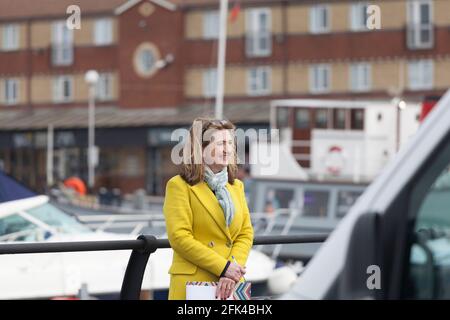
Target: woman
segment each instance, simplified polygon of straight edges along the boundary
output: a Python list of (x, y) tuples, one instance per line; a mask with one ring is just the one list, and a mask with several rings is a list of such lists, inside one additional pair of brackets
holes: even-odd
[(165, 200), (163, 208), (169, 241), (174, 252), (172, 264), (169, 270), (171, 276), (169, 292), (169, 299), (186, 300), (186, 281), (207, 281), (218, 282), (215, 298), (224, 299), (229, 297), (236, 284), (245, 273), (245, 266), (253, 241), (253, 229), (247, 204), (245, 198), (243, 183), (235, 177), (237, 169), (234, 136), (235, 126), (227, 120), (194, 119), (189, 136), (183, 148), (183, 162), (181, 174), (170, 179), (167, 184)]

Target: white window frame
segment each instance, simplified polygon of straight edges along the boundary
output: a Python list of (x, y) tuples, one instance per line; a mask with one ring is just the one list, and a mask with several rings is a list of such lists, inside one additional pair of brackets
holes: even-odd
[(113, 84), (113, 75), (110, 73), (101, 73), (100, 72), (98, 81), (96, 85), (96, 98), (101, 101), (103, 101), (112, 100), (113, 94), (112, 96)]
[(3, 101), (5, 105), (14, 105), (18, 103), (19, 92), (20, 88), (19, 89), (20, 81), (16, 78), (5, 78), (3, 81)]
[[(73, 85), (73, 76), (63, 75), (61, 76), (56, 76), (53, 80), (53, 98), (54, 102), (59, 103), (64, 103), (73, 101), (73, 94), (74, 90)], [(69, 84), (69, 96), (64, 96), (64, 84), (66, 80)]]
[[(261, 57), (270, 56), (272, 53), (272, 21), (271, 12), (270, 8), (251, 8), (246, 10), (246, 55), (249, 57)], [(265, 26), (261, 24), (259, 19), (260, 15), (266, 15), (266, 25)], [(265, 48), (261, 45), (261, 41), (265, 41), (267, 47)]]
[(95, 45), (100, 46), (109, 45), (113, 43), (113, 22), (112, 18), (105, 17), (107, 18), (100, 18), (95, 20), (94, 24), (93, 37), (93, 41)]
[[(351, 30), (356, 32), (361, 31), (368, 31), (367, 26), (367, 20), (368, 16), (367, 11), (368, 7), (370, 4), (366, 2), (357, 2), (359, 3), (355, 3), (351, 4), (350, 17), (350, 21), (351, 25), (350, 26)], [(363, 17), (360, 15), (364, 14), (364, 16)], [(365, 22), (362, 24), (360, 23)]]
[[(309, 67), (309, 84), (310, 92), (314, 94), (327, 93), (331, 91), (331, 72), (332, 72), (330, 64), (314, 64)], [(326, 80), (328, 86), (324, 86), (324, 83), (320, 84), (320, 82), (326, 82), (322, 80)], [(320, 78), (316, 79), (316, 76)], [(318, 84), (316, 87), (316, 83)]]
[(217, 69), (215, 68), (208, 68), (210, 69), (205, 69), (203, 72), (203, 93), (204, 97), (208, 97), (208, 98), (217, 96), (216, 95), (218, 78), (217, 77)]
[(2, 47), (3, 51), (11, 51), (18, 50), (19, 48), (19, 40), (20, 34), (19, 25), (17, 24), (4, 24), (2, 30)]
[(203, 14), (203, 38), (206, 39), (217, 39), (219, 36), (220, 23), (219, 22), (219, 12), (216, 10), (211, 10), (209, 11), (205, 11)]
[(362, 62), (360, 63), (354, 63), (350, 65), (349, 80), (349, 86), (351, 91), (356, 92), (366, 92), (371, 90), (372, 82), (372, 71), (371, 64), (366, 62)]
[[(433, 16), (433, 2), (430, 0), (412, 0), (407, 2), (407, 45), (409, 49), (428, 49), (434, 47), (434, 39)], [(421, 14), (420, 7), (425, 4), (429, 6), (429, 23), (421, 23)], [(428, 42), (421, 40), (422, 32), (429, 32), (429, 40)]]
[[(310, 7), (309, 18), (309, 22), (310, 32), (314, 34), (317, 34), (326, 33), (330, 32), (331, 26), (331, 14), (330, 5), (321, 4), (319, 5), (315, 5)], [(323, 26), (319, 24), (320, 20), (321, 20), (319, 16), (321, 14), (322, 10), (327, 12), (326, 13), (326, 18), (327, 16), (326, 22), (327, 26)]]
[[(269, 95), (271, 92), (271, 66), (260, 66), (258, 67), (252, 67), (248, 69), (247, 74), (247, 91), (248, 95), (253, 96), (258, 96)], [(265, 74), (266, 80), (266, 87), (264, 87), (263, 75)]]
[(67, 28), (65, 20), (61, 20), (53, 22), (52, 27), (52, 63), (55, 65), (71, 65), (73, 62), (73, 30)]
[(412, 60), (408, 62), (408, 82), (410, 90), (428, 90), (433, 89), (434, 85), (434, 61), (431, 59), (423, 59), (419, 60)]

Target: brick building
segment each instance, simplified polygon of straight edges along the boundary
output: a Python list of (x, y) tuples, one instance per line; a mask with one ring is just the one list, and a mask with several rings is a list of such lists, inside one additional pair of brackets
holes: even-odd
[[(218, 27), (218, 0), (77, 0), (10, 0), (0, 2), (0, 160), (4, 170), (33, 187), (42, 190), (46, 183), (46, 137), (49, 124), (55, 129), (55, 177), (60, 180), (74, 174), (86, 178), (87, 114), (88, 88), (84, 80), (85, 71), (93, 68), (100, 73), (96, 103), (96, 144), (100, 149), (100, 161), (96, 178), (97, 186), (118, 187), (127, 192), (143, 187), (151, 194), (162, 194), (166, 180), (177, 171), (170, 161), (170, 133), (176, 128), (187, 126), (195, 116), (211, 112), (214, 104)], [(268, 128), (269, 124), (269, 104), (271, 99), (290, 98), (370, 98), (383, 99), (401, 95), (406, 99), (419, 100), (428, 95), (441, 95), (450, 85), (450, 0), (311, 1), (305, 0), (241, 0), (239, 13), (228, 23), (227, 64), (225, 79), (225, 116), (242, 127)], [(378, 5), (381, 13), (381, 30), (368, 30), (365, 24), (368, 5)], [(81, 9), (81, 29), (67, 29), (65, 21), (71, 15), (65, 11), (74, 3)], [(296, 118), (298, 114), (281, 112), (278, 117), (281, 122)], [(353, 115), (342, 115), (352, 121)]]

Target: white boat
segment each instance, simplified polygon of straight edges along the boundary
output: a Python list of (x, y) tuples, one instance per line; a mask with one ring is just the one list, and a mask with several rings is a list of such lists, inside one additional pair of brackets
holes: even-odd
[[(410, 101), (385, 101), (302, 99), (271, 100), (271, 129), (279, 129), (271, 132), (270, 139), (252, 139), (249, 144), (250, 174), (247, 180), (248, 200), (250, 210), (255, 221), (256, 233), (262, 235), (299, 234), (330, 234), (371, 182), (383, 171), (386, 164), (414, 135), (420, 125), (420, 117), (423, 105)], [(292, 245), (260, 246), (255, 248), (282, 260), (300, 260), (307, 263), (322, 244), (316, 243), (305, 243)]]
[[(95, 297), (118, 298), (131, 250), (122, 250), (118, 251), (107, 251), (0, 255), (0, 264), (2, 268), (0, 275), (0, 299), (44, 299), (58, 297), (76, 296), (82, 287), (86, 287), (89, 294)], [(49, 242), (72, 241), (88, 241), (136, 239), (136, 235), (103, 232), (92, 230), (74, 218), (51, 204), (47, 196), (40, 195), (28, 198), (0, 203), (0, 243)], [(143, 292), (151, 293), (146, 298), (163, 298), (167, 296), (170, 277), (168, 270), (172, 261), (173, 249), (159, 249), (150, 256), (142, 285)], [(262, 253), (252, 249), (248, 261), (246, 279), (252, 283), (253, 293), (265, 294), (266, 282), (275, 267), (275, 261)], [(160, 235), (161, 239), (166, 235)]]

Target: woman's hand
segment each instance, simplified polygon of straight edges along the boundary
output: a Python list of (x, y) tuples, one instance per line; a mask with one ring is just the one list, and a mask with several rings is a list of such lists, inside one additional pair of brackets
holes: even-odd
[(239, 282), (240, 278), (246, 273), (245, 267), (241, 267), (241, 266), (233, 262), (231, 262), (226, 271), (224, 276), (236, 282)]
[(220, 299), (221, 300), (225, 300), (230, 297), (235, 287), (236, 283), (236, 282), (226, 277), (221, 277), (217, 286), (216, 291), (216, 298)]

